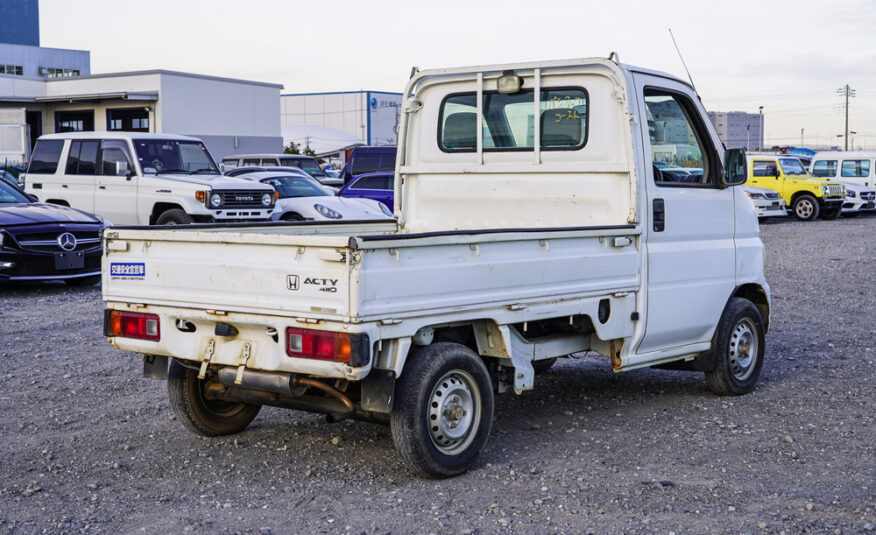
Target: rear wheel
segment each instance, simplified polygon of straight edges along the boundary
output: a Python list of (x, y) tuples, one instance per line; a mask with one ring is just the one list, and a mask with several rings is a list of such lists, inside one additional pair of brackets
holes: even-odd
[(158, 218), (156, 222), (157, 225), (177, 225), (190, 224), (194, 222), (193, 218), (182, 210), (180, 209), (171, 209), (162, 213)]
[(444, 478), (464, 473), (475, 462), (490, 433), (494, 409), (493, 389), (487, 369), (480, 357), (467, 347), (453, 343), (437, 343), (419, 350), (409, 361), (395, 387), (395, 398), (391, 415), (391, 432), (396, 449), (410, 469), (423, 477)]
[(794, 199), (792, 206), (792, 211), (799, 220), (804, 221), (810, 221), (818, 217), (820, 209), (817, 201), (814, 196), (807, 194), (803, 194)]
[(752, 302), (742, 298), (731, 298), (718, 325), (712, 350), (716, 365), (715, 369), (705, 373), (710, 390), (720, 395), (740, 395), (750, 392), (754, 387), (761, 372), (764, 356), (764, 326), (760, 312)]
[(197, 434), (204, 436), (220, 436), (238, 433), (247, 427), (257, 415), (262, 406), (229, 401), (207, 399), (204, 395), (203, 388), (205, 381), (197, 379), (198, 370), (183, 366), (173, 358), (168, 369), (168, 391), (171, 408), (184, 427)]

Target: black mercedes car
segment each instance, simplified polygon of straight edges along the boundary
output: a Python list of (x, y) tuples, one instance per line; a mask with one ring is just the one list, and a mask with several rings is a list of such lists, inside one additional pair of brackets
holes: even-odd
[(67, 207), (35, 202), (19, 190), (0, 180), (0, 282), (13, 281), (61, 280), (73, 286), (95, 284), (100, 278), (102, 252), (100, 234), (104, 221), (95, 216)]

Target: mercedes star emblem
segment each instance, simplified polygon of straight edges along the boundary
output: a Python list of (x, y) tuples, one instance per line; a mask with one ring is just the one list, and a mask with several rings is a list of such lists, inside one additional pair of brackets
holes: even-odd
[(77, 244), (75, 236), (69, 232), (64, 232), (58, 236), (57, 241), (59, 247), (65, 251), (71, 251), (75, 249)]

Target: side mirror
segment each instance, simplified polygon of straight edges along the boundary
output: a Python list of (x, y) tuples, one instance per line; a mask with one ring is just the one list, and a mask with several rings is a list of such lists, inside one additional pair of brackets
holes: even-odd
[(115, 176), (129, 176), (129, 169), (127, 161), (122, 161), (120, 160), (115, 162)]
[(221, 174), (225, 174), (226, 169), (224, 163), (219, 163), (218, 165), (219, 173)]
[(778, 168), (776, 165), (768, 165), (766, 168), (766, 176), (774, 177), (777, 178), (779, 177), (779, 173)]
[(747, 179), (747, 171), (745, 150), (740, 148), (726, 149), (724, 157), (723, 173), (721, 179), (721, 186), (726, 187), (737, 186), (745, 183)]
[(32, 194), (25, 194), (27, 198), (31, 200), (33, 202), (39, 202), (39, 198), (36, 195)]

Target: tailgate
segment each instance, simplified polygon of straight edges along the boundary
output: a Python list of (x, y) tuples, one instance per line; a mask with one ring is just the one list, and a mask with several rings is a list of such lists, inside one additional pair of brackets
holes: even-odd
[(337, 233), (320, 234), (311, 227), (307, 234), (280, 233), (277, 226), (253, 231), (234, 229), (224, 231), (213, 229), (106, 229), (102, 266), (102, 290), (105, 301), (172, 306), (201, 309), (304, 316), (313, 318), (342, 319), (349, 317), (350, 301), (349, 235)]

